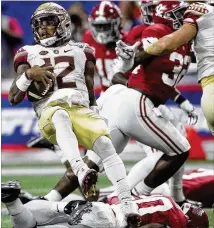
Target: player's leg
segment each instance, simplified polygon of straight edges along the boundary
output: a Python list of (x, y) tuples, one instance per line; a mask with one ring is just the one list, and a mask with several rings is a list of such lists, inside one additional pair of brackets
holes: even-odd
[(18, 197), (20, 193), (21, 187), (18, 181), (9, 181), (9, 182), (1, 184), (1, 197), (2, 203), (4, 203), (5, 204), (11, 218), (11, 221), (14, 228), (24, 228), (22, 227), (29, 228), (33, 228), (37, 227), (37, 223), (32, 213), (23, 205)]
[(214, 136), (214, 99), (214, 75), (203, 79), (202, 79), (201, 83), (203, 90), (203, 94), (201, 100), (201, 106), (205, 117), (207, 121), (208, 126), (213, 136)]
[[(116, 152), (111, 140), (107, 125), (106, 125), (105, 121), (88, 109), (85, 108), (78, 111), (75, 116), (77, 119), (73, 122), (74, 130), (78, 128), (77, 136), (78, 140), (85, 148), (89, 149), (93, 149), (98, 155), (102, 160), (102, 161), (106, 174), (115, 187), (118, 193), (119, 200), (121, 201), (122, 207), (121, 207), (125, 214), (129, 214), (137, 211), (137, 207), (134, 207), (131, 199), (131, 195), (129, 186), (126, 179), (126, 171), (123, 163), (121, 159)], [(80, 111), (86, 114), (80, 115)]]
[(75, 175), (77, 175), (81, 188), (86, 196), (87, 197), (89, 192), (91, 188), (95, 186), (97, 179), (97, 174), (95, 170), (89, 169), (87, 165), (83, 161), (80, 155), (78, 145), (78, 141), (75, 134), (73, 130), (72, 120), (72, 116), (71, 112), (74, 110), (66, 106), (64, 107), (54, 106), (56, 107), (50, 107), (43, 111), (41, 116), (39, 120), (39, 125), (40, 129), (43, 134), (47, 139), (55, 144), (57, 143), (62, 150), (64, 156), (69, 162)]
[[(65, 172), (64, 174), (53, 189), (46, 195), (44, 197), (49, 200), (52, 201), (59, 201), (67, 196), (72, 192), (76, 190), (79, 186), (79, 184), (77, 176), (73, 174), (72, 168), (68, 168)], [(98, 173), (99, 171), (99, 167), (92, 161), (87, 157), (89, 156), (85, 156), (84, 158), (83, 156), (83, 161), (87, 164), (89, 168), (96, 170)], [(95, 196), (94, 196), (89, 197), (93, 200)], [(95, 156), (97, 156), (96, 153)]]
[(160, 111), (154, 108), (153, 103), (149, 99), (142, 95), (138, 92), (134, 90), (130, 90), (126, 95), (124, 93), (124, 102), (121, 106), (120, 113), (129, 117), (129, 120), (125, 122), (125, 123), (121, 121), (119, 128), (126, 134), (140, 142), (164, 152), (164, 153), (155, 165), (153, 169), (144, 180), (145, 188), (145, 193), (151, 192), (151, 190), (168, 180), (171, 176), (175, 174), (177, 171), (183, 164), (186, 160), (188, 156), (188, 151), (190, 147), (188, 142), (170, 122), (162, 117)]

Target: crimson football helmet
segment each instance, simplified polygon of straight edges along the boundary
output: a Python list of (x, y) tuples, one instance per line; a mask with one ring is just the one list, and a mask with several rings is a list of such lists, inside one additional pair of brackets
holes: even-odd
[(187, 227), (190, 228), (208, 228), (209, 226), (209, 222), (208, 217), (206, 213), (202, 208), (195, 206), (194, 206), (189, 203), (184, 203), (181, 208), (182, 208), (183, 213), (188, 217), (188, 222)]
[(158, 1), (152, 0), (143, 0), (138, 2), (143, 18), (142, 16), (143, 23), (147, 25), (151, 25), (153, 22), (153, 14), (154, 10), (158, 3)]
[(99, 4), (94, 7), (89, 17), (89, 23), (92, 33), (93, 37), (98, 43), (105, 44), (112, 42), (115, 42), (120, 38), (121, 34), (121, 18), (122, 20), (121, 12), (117, 5), (111, 2), (107, 1), (101, 1)]
[[(61, 6), (57, 4), (52, 2), (48, 2), (43, 4), (38, 7), (34, 13), (31, 18), (31, 26), (33, 30), (34, 38), (34, 40), (44, 46), (51, 46), (57, 42), (57, 41), (61, 41), (65, 42), (69, 40), (71, 37), (72, 27), (70, 17), (67, 11)], [(48, 30), (52, 30), (54, 31), (52, 36), (50, 37), (46, 34)], [(43, 31), (44, 34), (40, 33), (39, 28), (42, 32), (42, 26), (46, 25), (46, 30)]]
[(160, 1), (156, 7), (154, 11), (153, 18), (153, 22), (156, 23), (164, 24), (170, 27), (174, 30), (176, 30), (180, 28), (182, 26), (183, 22), (183, 17), (184, 13), (188, 6), (188, 4), (183, 2), (177, 1)]

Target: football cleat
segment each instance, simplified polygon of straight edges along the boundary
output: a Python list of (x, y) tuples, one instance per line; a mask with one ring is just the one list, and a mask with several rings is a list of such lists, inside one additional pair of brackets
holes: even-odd
[(78, 178), (81, 190), (84, 196), (88, 201), (92, 201), (93, 199), (96, 195), (96, 185), (98, 178), (98, 176), (97, 171), (96, 171), (93, 169), (89, 169), (86, 171), (83, 167), (78, 173)]
[(18, 197), (20, 193), (21, 190), (21, 186), (19, 182), (17, 181), (9, 181), (5, 183), (1, 183), (1, 201), (4, 203), (9, 203), (15, 201)]
[(188, 203), (194, 206), (201, 207), (199, 208), (203, 207), (203, 204), (201, 202), (189, 200), (190, 199), (185, 199), (184, 201), (180, 202), (175, 202), (181, 207), (184, 205), (182, 204)]
[(28, 140), (26, 144), (28, 148), (44, 148), (49, 149), (53, 151), (55, 150), (55, 148), (54, 144), (51, 143), (41, 135), (39, 136), (32, 137), (32, 138)]

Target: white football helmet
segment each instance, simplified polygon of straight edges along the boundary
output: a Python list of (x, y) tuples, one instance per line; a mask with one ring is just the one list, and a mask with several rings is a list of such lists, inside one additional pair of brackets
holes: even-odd
[[(54, 45), (57, 41), (62, 41), (62, 43), (66, 42), (67, 41), (71, 38), (72, 28), (70, 17), (67, 11), (61, 6), (57, 4), (52, 2), (48, 2), (43, 4), (38, 7), (34, 13), (31, 18), (31, 24), (34, 36), (34, 40), (44, 46), (50, 46)], [(43, 37), (38, 33), (38, 29), (42, 27), (41, 26), (44, 21), (45, 21), (46, 25), (50, 27), (54, 27), (55, 31), (52, 37)]]

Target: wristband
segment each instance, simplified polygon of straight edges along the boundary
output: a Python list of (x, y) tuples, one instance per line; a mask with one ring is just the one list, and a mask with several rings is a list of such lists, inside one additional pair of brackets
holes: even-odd
[(16, 84), (17, 88), (23, 92), (26, 92), (28, 88), (31, 84), (32, 80), (27, 79), (25, 71), (16, 81)]
[(181, 94), (179, 94), (179, 95), (175, 97), (174, 101), (178, 104), (180, 105), (187, 99)]
[(193, 106), (189, 101), (190, 100), (186, 100), (180, 104), (180, 108), (184, 110), (189, 113), (193, 112), (194, 111), (194, 107)]

